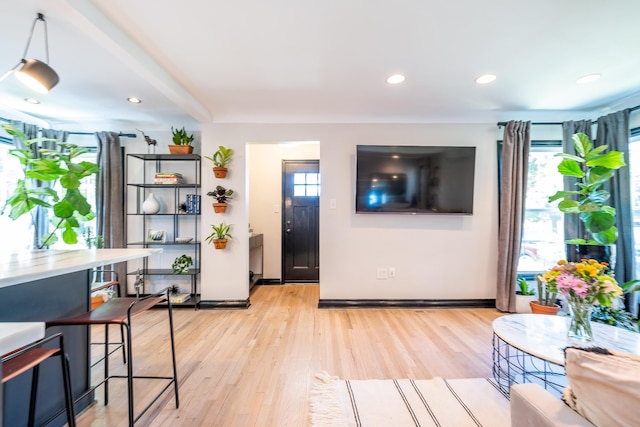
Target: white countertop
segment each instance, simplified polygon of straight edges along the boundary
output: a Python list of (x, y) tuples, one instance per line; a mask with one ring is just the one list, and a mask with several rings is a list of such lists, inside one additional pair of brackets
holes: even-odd
[(0, 288), (50, 277), (93, 268), (98, 266), (121, 262), (146, 257), (153, 254), (163, 252), (158, 248), (123, 248), (119, 249), (48, 250), (39, 250), (3, 255), (2, 263), (0, 263)]
[[(536, 357), (561, 366), (564, 366), (564, 347), (575, 345), (584, 346), (586, 345), (573, 342), (568, 338), (567, 334), (570, 321), (570, 317), (538, 314), (513, 314), (497, 318), (493, 323), (493, 330), (496, 335), (510, 345)], [(587, 345), (594, 346), (633, 354), (640, 355), (640, 334), (619, 328), (592, 321), (591, 325), (595, 340)]]
[(45, 322), (0, 322), (0, 356), (43, 338), (45, 335)]

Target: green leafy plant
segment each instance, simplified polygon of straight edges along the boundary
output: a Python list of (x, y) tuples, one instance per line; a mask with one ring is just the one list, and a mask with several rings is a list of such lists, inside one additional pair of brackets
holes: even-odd
[(193, 264), (193, 260), (189, 255), (183, 254), (175, 259), (172, 265), (173, 274), (184, 274), (188, 273), (189, 267)]
[(519, 275), (517, 277), (518, 292), (521, 295), (531, 296), (536, 294), (534, 289), (530, 289), (527, 281), (523, 276)]
[(171, 126), (172, 134), (172, 138), (174, 145), (190, 145), (194, 139), (193, 133), (189, 135), (186, 131), (184, 127), (181, 129), (175, 129)]
[(204, 239), (209, 243), (211, 243), (215, 240), (232, 239), (232, 234), (231, 236), (230, 231), (232, 224), (227, 224), (221, 223), (218, 225), (212, 224), (212, 233)]
[(588, 136), (582, 132), (573, 135), (572, 139), (577, 155), (560, 153), (556, 155), (563, 158), (557, 170), (564, 176), (570, 176), (578, 179), (577, 190), (567, 191), (559, 191), (547, 199), (550, 203), (559, 200), (558, 209), (565, 214), (577, 214), (583, 223), (588, 234), (582, 238), (570, 239), (565, 243), (578, 244), (611, 245), (617, 240), (618, 232), (615, 223), (616, 210), (606, 203), (610, 196), (609, 192), (600, 187), (613, 177), (615, 170), (626, 166), (622, 152), (616, 151), (605, 152), (609, 146), (603, 145), (594, 147)]
[(638, 320), (629, 312), (625, 310), (609, 306), (599, 305), (594, 305), (592, 311), (591, 320), (609, 325), (626, 329), (634, 332), (638, 332)]
[(230, 189), (226, 189), (226, 188), (220, 185), (218, 185), (215, 190), (216, 191), (211, 191), (207, 193), (208, 196), (212, 196), (216, 199), (218, 203), (226, 203), (228, 198), (229, 200), (234, 193), (234, 191)]
[(212, 161), (215, 167), (226, 167), (228, 163), (229, 163), (233, 156), (233, 149), (224, 147), (225, 146), (219, 146), (218, 150), (211, 157), (207, 156), (204, 157)]
[(545, 281), (542, 275), (536, 275), (537, 286), (538, 304), (546, 306), (552, 307), (556, 304), (557, 294), (557, 289), (555, 281), (549, 280)]
[[(13, 149), (8, 152), (20, 161), (25, 177), (17, 181), (15, 191), (7, 200), (0, 213), (4, 213), (5, 209), (10, 208), (9, 216), (13, 221), (25, 214), (33, 212), (38, 206), (50, 210), (53, 216), (49, 219), (54, 228), (43, 237), (39, 248), (51, 246), (59, 240), (57, 234), (60, 230), (63, 241), (68, 244), (76, 244), (78, 240), (78, 233), (81, 229), (81, 223), (92, 220), (95, 216), (89, 203), (79, 189), (82, 180), (99, 172), (99, 167), (94, 163), (86, 161), (74, 162), (77, 157), (89, 152), (88, 148), (62, 142), (48, 138), (27, 139), (24, 133), (11, 124), (1, 125), (7, 133), (20, 139), (27, 147), (23, 149)], [(32, 184), (31, 180), (53, 182), (59, 182), (65, 194), (61, 197), (53, 187), (42, 187)], [(33, 145), (45, 141), (55, 141), (60, 150), (53, 150), (41, 148), (37, 149), (39, 156), (34, 156)]]

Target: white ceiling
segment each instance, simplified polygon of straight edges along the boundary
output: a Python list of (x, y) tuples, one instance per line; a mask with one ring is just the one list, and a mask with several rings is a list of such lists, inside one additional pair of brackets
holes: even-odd
[[(51, 64), (62, 80), (48, 95), (36, 95), (11, 76), (0, 83), (0, 118), (18, 110), (72, 130), (98, 130), (167, 129), (171, 126), (195, 127), (205, 122), (362, 123), (492, 122), (513, 119), (552, 121), (595, 117), (601, 113), (640, 103), (640, 24), (640, 0), (484, 0), (429, 1), (423, 0), (380, 1), (376, 0), (130, 0), (7, 0), (0, 2), (0, 75), (20, 61), (31, 24), (39, 11), (47, 17)], [(38, 24), (28, 56), (44, 59), (42, 25)], [(480, 86), (473, 82), (478, 75), (491, 72), (499, 77), (493, 84)], [(577, 85), (574, 80), (589, 73), (602, 73), (602, 79), (587, 85)], [(408, 80), (397, 86), (389, 86), (384, 79), (396, 71), (405, 74)], [(144, 99), (140, 106), (126, 103), (128, 95)], [(23, 101), (28, 97), (37, 97), (42, 103), (34, 106)]]

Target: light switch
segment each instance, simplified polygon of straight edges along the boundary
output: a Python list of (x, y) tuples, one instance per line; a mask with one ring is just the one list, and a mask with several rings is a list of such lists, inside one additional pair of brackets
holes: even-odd
[(336, 200), (337, 199), (333, 198), (331, 200), (330, 198), (329, 207), (331, 209), (336, 209)]
[(280, 211), (280, 206), (278, 204), (274, 204), (273, 207), (273, 212), (275, 213), (279, 213)]

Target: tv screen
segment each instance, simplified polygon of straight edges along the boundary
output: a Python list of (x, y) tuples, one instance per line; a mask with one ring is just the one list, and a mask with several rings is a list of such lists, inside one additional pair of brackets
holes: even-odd
[(358, 145), (356, 156), (356, 213), (450, 214), (472, 214), (475, 164), (475, 147), (445, 146), (414, 146)]

